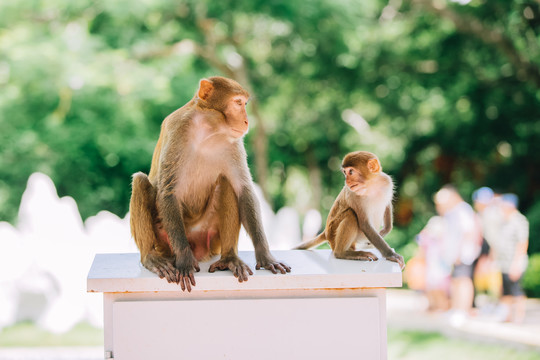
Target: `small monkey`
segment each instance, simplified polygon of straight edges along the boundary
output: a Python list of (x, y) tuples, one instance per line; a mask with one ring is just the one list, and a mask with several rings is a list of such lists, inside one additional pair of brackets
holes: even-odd
[(200, 271), (199, 261), (208, 261), (212, 256), (220, 254), (221, 258), (209, 267), (209, 271), (230, 269), (240, 282), (245, 281), (254, 273), (238, 256), (238, 236), (242, 224), (255, 245), (256, 269), (264, 268), (276, 273), (290, 272), (291, 268), (285, 264), (277, 261), (271, 255), (262, 225), (258, 201), (255, 196), (243, 141), (248, 129), (248, 118), (245, 108), (250, 96), (236, 81), (221, 77), (211, 77), (200, 81), (198, 90), (191, 101), (165, 118), (153, 156), (149, 175), (140, 172), (133, 175), (132, 192), (130, 204), (130, 224), (132, 234), (141, 254), (141, 262), (146, 268), (171, 282), (179, 283), (183, 291), (196, 285), (193, 271)]
[(329, 213), (325, 230), (317, 237), (299, 245), (294, 249), (308, 249), (328, 241), (336, 258), (343, 259), (375, 261), (377, 257), (370, 252), (355, 250), (355, 243), (369, 242), (374, 245), (381, 253), (387, 259), (398, 263), (403, 270), (404, 264), (403, 257), (392, 250), (383, 238), (392, 230), (392, 211), (393, 183), (391, 178), (383, 172), (378, 157), (370, 152), (358, 151), (346, 155), (342, 163), (342, 171), (345, 176), (345, 185), (335, 201)]

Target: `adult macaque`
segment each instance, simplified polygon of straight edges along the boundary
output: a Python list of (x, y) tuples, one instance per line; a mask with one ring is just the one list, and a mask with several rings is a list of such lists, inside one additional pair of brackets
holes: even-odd
[(191, 101), (171, 114), (163, 121), (160, 136), (154, 151), (149, 175), (140, 172), (133, 175), (132, 194), (130, 205), (131, 232), (140, 251), (142, 264), (148, 269), (171, 282), (179, 283), (182, 289), (190, 291), (195, 284), (194, 271), (200, 271), (199, 261), (206, 261), (215, 255), (221, 254), (221, 258), (209, 267), (209, 271), (230, 269), (240, 282), (245, 281), (254, 273), (238, 256), (237, 246), (241, 223), (253, 241), (256, 260), (256, 269), (264, 268), (276, 273), (290, 272), (290, 267), (273, 259), (262, 226), (258, 200), (255, 196), (242, 139), (248, 129), (248, 118), (245, 108), (250, 95), (235, 81), (221, 77), (200, 80), (199, 88)]
[(365, 251), (355, 250), (356, 243), (368, 242), (374, 245), (386, 259), (396, 262), (403, 268), (404, 264), (403, 257), (392, 250), (382, 238), (392, 230), (392, 211), (393, 183), (391, 178), (383, 172), (377, 156), (369, 152), (357, 151), (346, 155), (342, 163), (342, 170), (346, 178), (345, 185), (332, 206), (327, 221), (325, 230), (316, 238), (305, 242), (296, 247), (296, 249), (308, 249), (328, 241), (336, 258), (343, 259), (374, 261), (378, 259), (373, 253)]

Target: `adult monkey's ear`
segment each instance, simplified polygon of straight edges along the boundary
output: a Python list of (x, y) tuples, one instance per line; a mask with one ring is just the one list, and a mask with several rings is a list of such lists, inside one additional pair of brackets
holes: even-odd
[(212, 82), (206, 79), (202, 79), (200, 82), (199, 88), (197, 94), (198, 98), (202, 99), (203, 100), (207, 100), (214, 88)]
[(367, 164), (367, 168), (371, 171), (369, 172), (375, 173), (380, 172), (382, 169), (379, 160), (376, 158), (368, 160)]

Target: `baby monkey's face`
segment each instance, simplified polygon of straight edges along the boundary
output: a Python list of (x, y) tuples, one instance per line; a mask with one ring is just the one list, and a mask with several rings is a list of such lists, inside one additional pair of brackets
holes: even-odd
[(352, 167), (346, 167), (341, 169), (345, 177), (345, 183), (348, 188), (357, 195), (362, 196), (366, 194), (367, 188), (365, 178), (356, 168)]

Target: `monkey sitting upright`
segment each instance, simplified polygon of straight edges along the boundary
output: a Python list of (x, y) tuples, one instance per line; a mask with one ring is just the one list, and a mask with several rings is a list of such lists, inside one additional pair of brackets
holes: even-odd
[[(345, 176), (345, 185), (335, 201), (329, 213), (325, 230), (317, 237), (299, 245), (294, 249), (308, 249), (328, 241), (333, 251), (334, 256), (339, 259), (366, 260), (371, 261), (378, 259), (372, 252), (355, 250), (355, 244), (368, 241), (376, 247), (386, 259), (397, 262), (403, 270), (404, 264), (403, 257), (392, 250), (382, 238), (392, 230), (392, 211), (393, 183), (391, 178), (383, 171), (377, 156), (369, 152), (357, 151), (346, 155), (342, 163), (342, 171)], [(384, 219), (384, 227), (380, 231), (382, 223)]]
[(264, 268), (276, 273), (290, 272), (292, 268), (272, 257), (262, 226), (259, 204), (255, 194), (247, 162), (243, 139), (248, 129), (248, 119), (245, 107), (250, 96), (236, 81), (221, 77), (211, 77), (200, 81), (199, 88), (191, 101), (171, 114), (163, 121), (160, 136), (154, 151), (149, 175), (141, 172), (134, 174), (130, 207), (130, 222), (132, 234), (141, 254), (141, 262), (146, 268), (171, 282), (180, 283), (181, 289), (190, 291), (195, 284), (194, 272), (200, 270), (199, 261), (206, 261), (215, 255), (221, 255), (220, 259), (210, 266), (209, 271), (230, 270), (241, 283), (254, 273), (238, 256), (238, 237), (242, 224), (253, 241), (256, 260), (256, 269)]

